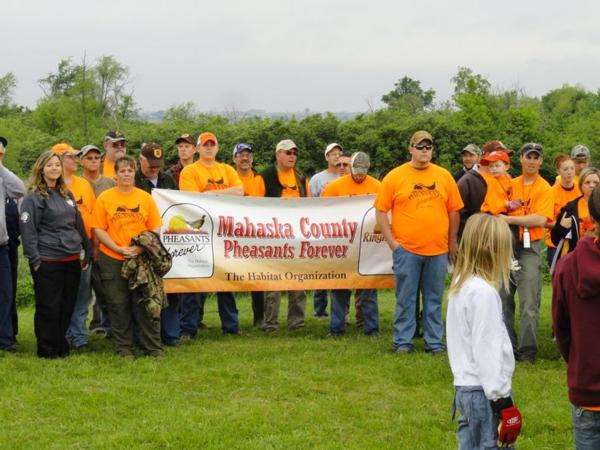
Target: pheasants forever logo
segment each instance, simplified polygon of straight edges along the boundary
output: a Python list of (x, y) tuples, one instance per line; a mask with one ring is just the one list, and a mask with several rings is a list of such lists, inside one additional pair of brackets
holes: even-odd
[(166, 229), (162, 234), (164, 244), (173, 245), (180, 245), (199, 244), (203, 245), (210, 244), (211, 238), (209, 231), (205, 228), (206, 215), (202, 214), (195, 217), (187, 217), (182, 214), (174, 214), (166, 221), (167, 225)]

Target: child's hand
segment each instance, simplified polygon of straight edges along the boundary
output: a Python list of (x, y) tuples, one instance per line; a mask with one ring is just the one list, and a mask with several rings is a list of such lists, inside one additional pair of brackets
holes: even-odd
[(572, 225), (573, 220), (572, 217), (568, 216), (566, 211), (563, 215), (563, 216), (561, 219), (560, 224), (563, 228), (570, 229)]

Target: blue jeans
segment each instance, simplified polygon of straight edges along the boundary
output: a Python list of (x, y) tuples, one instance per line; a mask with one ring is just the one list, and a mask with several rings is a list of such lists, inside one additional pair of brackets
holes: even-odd
[(223, 333), (230, 334), (237, 334), (239, 331), (239, 326), (238, 311), (234, 295), (232, 292), (216, 292), (217, 297), (218, 309), (221, 322), (221, 326)]
[(327, 290), (315, 290), (313, 294), (314, 314), (315, 316), (320, 317), (327, 316), (327, 305), (328, 299)]
[(181, 335), (181, 330), (179, 310), (180, 300), (180, 294), (167, 294), (167, 298), (168, 306), (161, 311), (161, 334), (162, 340), (165, 345), (176, 345), (179, 343)]
[(481, 387), (477, 386), (457, 386), (454, 401), (454, 405), (460, 414), (457, 431), (458, 445), (459, 450), (474, 450), (497, 449), (498, 429), (499, 421), (491, 408), (489, 401), (485, 396)]
[(573, 405), (572, 410), (573, 428), (576, 450), (595, 450), (600, 449), (600, 412), (596, 411), (590, 411)]
[(447, 254), (432, 256), (423, 256), (411, 253), (398, 246), (393, 253), (393, 269), (396, 281), (396, 305), (393, 323), (393, 345), (395, 349), (413, 349), (412, 339), (415, 333), (416, 325), (415, 317), (417, 293), (420, 280), (422, 280), (423, 308), (423, 323), (425, 347), (426, 351), (445, 350), (443, 340), (444, 329), (442, 319), (442, 300), (448, 260)]
[(77, 348), (88, 344), (88, 330), (86, 326), (86, 321), (91, 300), (91, 277), (92, 267), (90, 263), (87, 268), (81, 271), (79, 286), (75, 305), (69, 327), (66, 333), (66, 338), (72, 347)]
[(13, 290), (8, 245), (0, 245), (0, 349), (10, 348), (14, 343), (13, 316), (13, 305), (12, 292)]
[[(357, 290), (364, 320), (363, 329), (365, 335), (370, 335), (378, 333), (379, 329), (378, 303), (377, 300), (377, 290), (371, 289), (366, 289), (362, 290)], [(332, 298), (330, 330), (331, 334), (343, 334), (346, 329), (346, 324), (345, 317), (350, 305), (351, 290), (332, 290)]]
[(194, 338), (197, 334), (199, 326), (203, 319), (204, 313), (204, 308), (206, 297), (206, 293), (181, 293), (180, 296), (180, 310), (179, 315), (180, 319), (181, 333)]

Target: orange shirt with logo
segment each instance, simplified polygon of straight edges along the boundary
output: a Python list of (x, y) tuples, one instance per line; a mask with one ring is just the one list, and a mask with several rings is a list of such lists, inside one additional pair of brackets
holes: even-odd
[(209, 167), (204, 164), (199, 160), (183, 168), (180, 174), (179, 185), (179, 189), (183, 191), (191, 191), (200, 192), (227, 189), (236, 186), (240, 186), (243, 184), (239, 176), (234, 168), (227, 164), (215, 162)]
[(489, 213), (494, 215), (505, 214), (507, 213), (507, 209), (506, 202), (512, 199), (512, 187), (510, 175), (504, 174), (496, 177), (486, 174), (482, 175), (486, 181), (487, 185), (486, 195), (481, 207), (481, 212)]
[(447, 170), (439, 166), (432, 164), (421, 170), (412, 167), (410, 163), (406, 163), (389, 172), (383, 179), (381, 188), (374, 205), (377, 210), (384, 212), (392, 211), (392, 230), (395, 240), (407, 251), (424, 256), (433, 256), (448, 253), (449, 217), (449, 212), (457, 212), (464, 207), (457, 185), (452, 176)]
[[(534, 214), (542, 215), (550, 221), (554, 221), (553, 212), (553, 199), (551, 187), (539, 174), (532, 185), (525, 186), (523, 182), (523, 176), (516, 177), (511, 181), (513, 192), (512, 190), (513, 199), (522, 201), (523, 205), (517, 209), (508, 213), (511, 216), (524, 216)], [(545, 227), (529, 227), (530, 241), (536, 241), (544, 237)], [(523, 234), (523, 227), (519, 227), (519, 232), (521, 238)]]
[(86, 179), (72, 174), (69, 184), (66, 185), (72, 193), (82, 218), (87, 236), (91, 239), (92, 235), (91, 234), (92, 214), (96, 198), (92, 187)]
[[(250, 170), (250, 174), (244, 176), (238, 173), (239, 176), (243, 184), (244, 188), (244, 196), (260, 196), (260, 184), (262, 177)], [(262, 184), (264, 185), (264, 181)]]
[(580, 224), (580, 236), (582, 237), (586, 234), (594, 231), (596, 226), (590, 216), (589, 212), (588, 201), (582, 196), (578, 201), (578, 213)]
[[(557, 216), (561, 209), (569, 202), (582, 195), (577, 184), (576, 184), (570, 189), (566, 189), (559, 183), (555, 183), (551, 188), (552, 195), (554, 207), (553, 208), (553, 218), (552, 222), (555, 222), (557, 220)], [(552, 242), (550, 236), (550, 234), (547, 230), (546, 237), (546, 245), (550, 247), (555, 247)]]
[[(130, 193), (119, 192), (116, 187), (102, 192), (98, 197), (94, 206), (92, 227), (105, 230), (119, 247), (129, 246), (132, 238), (136, 237), (143, 231), (150, 230), (161, 227), (162, 221), (158, 209), (151, 195), (140, 189), (136, 188)], [(99, 249), (106, 255), (122, 261), (124, 257), (100, 243)]]
[[(281, 194), (281, 198), (297, 198), (301, 197), (297, 183), (295, 173), (293, 169), (289, 169), (284, 171), (277, 169), (277, 172), (279, 181), (284, 187)], [(265, 196), (266, 190), (263, 178), (261, 176), (257, 184), (257, 188), (258, 196)], [(306, 198), (311, 196), (308, 179), (305, 183)]]
[(377, 194), (381, 187), (381, 182), (374, 178), (368, 175), (366, 177), (361, 183), (357, 183), (352, 177), (351, 175), (345, 175), (327, 184), (321, 195), (323, 197), (350, 196), (373, 194)]

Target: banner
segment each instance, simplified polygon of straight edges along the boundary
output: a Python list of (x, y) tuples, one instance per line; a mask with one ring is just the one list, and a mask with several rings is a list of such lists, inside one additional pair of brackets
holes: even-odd
[(389, 288), (394, 286), (392, 267), (392, 254), (376, 224), (373, 196), (292, 199), (245, 197), (155, 189), (151, 191), (162, 217), (161, 240), (173, 257), (173, 267), (165, 277), (166, 292), (193, 292), (337, 289), (344, 288)]

